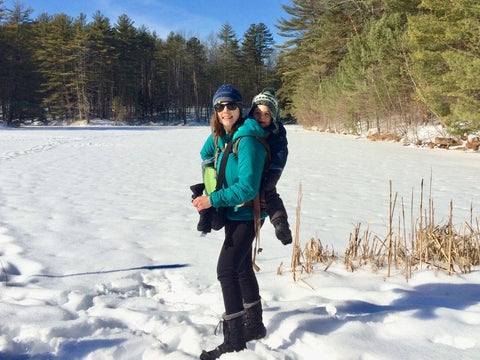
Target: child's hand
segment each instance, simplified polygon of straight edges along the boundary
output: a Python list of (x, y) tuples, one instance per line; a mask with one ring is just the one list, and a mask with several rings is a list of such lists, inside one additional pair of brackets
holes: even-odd
[(208, 196), (199, 196), (192, 201), (193, 206), (199, 211), (210, 208), (212, 206), (211, 204)]

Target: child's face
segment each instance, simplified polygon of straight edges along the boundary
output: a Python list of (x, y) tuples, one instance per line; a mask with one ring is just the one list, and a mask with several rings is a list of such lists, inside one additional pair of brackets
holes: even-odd
[(255, 107), (253, 115), (254, 119), (259, 123), (262, 128), (266, 128), (267, 127), (272, 123), (272, 119), (271, 114), (269, 108), (265, 105), (260, 104)]

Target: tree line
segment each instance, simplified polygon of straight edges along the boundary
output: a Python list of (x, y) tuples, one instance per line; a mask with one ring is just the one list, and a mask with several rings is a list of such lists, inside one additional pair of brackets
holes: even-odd
[(292, 0), (282, 7), (286, 16), (278, 19), (277, 30), (287, 41), (275, 46), (270, 30), (262, 23), (251, 25), (240, 40), (227, 22), (217, 34), (204, 41), (173, 32), (163, 41), (143, 27), (136, 28), (126, 14), (120, 16), (115, 24), (98, 12), (89, 24), (82, 13), (75, 20), (61, 13), (53, 16), (43, 14), (34, 20), (30, 19), (31, 11), (17, 2), (14, 9), (7, 10), (0, 0), (0, 111), (4, 122), (11, 124), (29, 119), (87, 119), (97, 117), (132, 123), (166, 120), (208, 119), (211, 111), (211, 96), (221, 83), (230, 83), (242, 92), (247, 106), (252, 97), (265, 86), (273, 86), (277, 91), (284, 117), (290, 116), (305, 126), (315, 126), (326, 129), (357, 131), (364, 126), (384, 132), (404, 131), (412, 125), (440, 121), (453, 134), (480, 131), (480, 1), (474, 0)]
[(0, 0), (0, 114), (4, 123), (12, 127), (33, 120), (47, 122), (54, 120), (66, 121), (85, 120), (89, 122), (91, 118), (100, 118), (132, 124), (152, 122), (180, 120), (186, 123), (188, 118), (198, 121), (208, 121), (212, 111), (211, 98), (220, 84), (228, 83), (238, 88), (243, 93), (246, 107), (254, 95), (265, 86), (279, 87), (275, 71), (273, 39), (271, 32), (263, 23), (251, 24), (240, 41), (230, 24), (225, 23), (216, 35), (205, 41), (172, 32), (163, 40), (143, 26), (136, 28), (132, 20), (126, 15), (121, 15), (114, 25), (98, 11), (89, 23), (83, 13), (74, 19), (62, 13), (53, 15), (43, 14), (31, 20), (32, 9), (17, 1), (12, 9), (7, 9)]
[(293, 0), (282, 8), (291, 17), (280, 19), (278, 27), (280, 34), (289, 38), (283, 45), (277, 61), (277, 70), (282, 82), (280, 93), (287, 111), (294, 115), (301, 123), (327, 128), (357, 130), (363, 124), (384, 131), (397, 131), (410, 125), (438, 120), (454, 134), (480, 131), (480, 2), (476, 0), (299, 0)]

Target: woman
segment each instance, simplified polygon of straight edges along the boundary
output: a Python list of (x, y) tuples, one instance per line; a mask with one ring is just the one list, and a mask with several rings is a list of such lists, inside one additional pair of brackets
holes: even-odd
[(239, 138), (237, 151), (229, 154), (225, 172), (225, 179), (221, 189), (212, 193), (208, 196), (201, 196), (194, 199), (192, 204), (200, 211), (212, 207), (217, 208), (226, 207), (225, 240), (221, 249), (217, 265), (217, 277), (221, 285), (225, 309), (223, 324), (224, 342), (212, 351), (202, 351), (201, 360), (216, 359), (224, 353), (244, 350), (247, 341), (264, 337), (266, 333), (262, 320), (262, 310), (258, 284), (252, 265), (252, 243), (255, 237), (255, 227), (252, 206), (240, 206), (248, 201), (253, 200), (259, 191), (261, 179), (267, 153), (266, 148), (255, 138), (264, 136), (265, 132), (254, 119), (242, 119), (241, 109), (242, 97), (238, 90), (228, 85), (222, 85), (213, 96), (214, 113), (211, 120), (212, 133), (206, 141), (201, 151), (202, 161), (217, 155), (216, 167), (218, 172), (223, 155), (223, 151), (229, 141), (235, 142)]

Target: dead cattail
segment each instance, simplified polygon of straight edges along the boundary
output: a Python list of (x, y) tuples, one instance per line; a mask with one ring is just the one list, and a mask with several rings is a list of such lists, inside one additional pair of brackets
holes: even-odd
[(296, 213), (296, 226), (295, 231), (294, 242), (292, 251), (292, 255), (291, 268), (293, 276), (294, 281), (297, 281), (296, 274), (296, 270), (297, 266), (301, 264), (300, 256), (301, 256), (299, 235), (300, 223), (301, 202), (302, 200), (302, 185), (303, 184), (299, 183), (299, 188), (298, 193)]
[[(365, 231), (361, 232), (361, 223), (357, 223), (349, 237), (349, 241), (344, 253), (344, 263), (347, 269), (352, 272), (362, 266), (370, 266), (374, 272), (387, 266), (387, 276), (391, 276), (391, 266), (394, 262), (396, 270), (402, 268), (407, 281), (412, 276), (412, 272), (424, 266), (435, 271), (441, 270), (449, 274), (458, 272), (467, 273), (472, 272), (472, 266), (480, 266), (480, 217), (473, 218), (473, 205), (471, 205), (469, 222), (464, 222), (458, 232), (453, 224), (453, 202), (450, 200), (450, 214), (447, 225), (435, 224), (435, 212), (430, 179), (430, 189), (428, 203), (428, 207), (424, 208), (423, 195), (424, 191), (422, 178), (420, 195), (419, 216), (415, 218), (413, 212), (413, 188), (411, 195), (411, 234), (406, 233), (406, 220), (403, 197), (401, 201), (401, 213), (398, 219), (398, 227), (396, 233), (393, 226), (394, 222), (397, 193), (393, 193), (391, 180), (390, 184), (388, 233), (384, 238), (370, 233), (370, 218)], [(302, 187), (300, 183), (297, 206), (297, 218), (292, 256), (291, 267), (294, 281), (299, 281), (312, 288), (305, 280), (301, 278), (302, 274), (312, 275), (315, 269), (315, 264), (325, 263), (324, 272), (330, 267), (338, 257), (332, 249), (331, 253), (322, 243), (319, 238), (310, 238), (302, 251), (300, 245), (299, 233), (302, 192)], [(276, 272), (282, 274), (283, 262)]]

